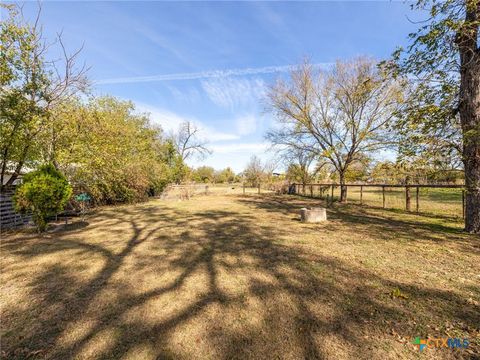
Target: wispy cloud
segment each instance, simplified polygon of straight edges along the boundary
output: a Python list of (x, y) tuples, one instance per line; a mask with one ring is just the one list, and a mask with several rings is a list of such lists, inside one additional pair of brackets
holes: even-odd
[(252, 2), (251, 4), (255, 9), (254, 13), (257, 18), (258, 23), (273, 37), (277, 39), (283, 43), (287, 43), (292, 50), (293, 53), (302, 53), (302, 41), (299, 41), (295, 36), (291, 28), (285, 20), (284, 14), (278, 11), (278, 8), (267, 2)]
[(164, 131), (169, 132), (178, 130), (179, 127), (182, 122), (189, 121), (195, 124), (200, 130), (200, 136), (211, 142), (222, 141), (230, 141), (239, 139), (239, 136), (235, 134), (221, 132), (211, 128), (198, 119), (190, 117), (186, 117), (170, 111), (145, 104), (136, 102), (137, 110), (149, 113), (152, 121), (156, 124), (160, 125)]
[[(167, 84), (167, 88), (175, 99), (180, 102), (191, 104), (194, 104), (200, 100), (201, 96), (201, 94), (199, 90), (198, 90), (194, 87), (190, 87), (186, 89), (181, 90), (174, 86), (168, 85)], [(161, 96), (160, 94), (159, 92), (159, 96)]]
[(135, 26), (132, 28), (144, 38), (150, 41), (158, 47), (173, 55), (185, 64), (191, 65), (192, 63), (190, 58), (178, 50), (178, 46), (174, 44), (173, 40), (161, 35), (160, 33), (156, 32), (149, 28), (139, 24), (138, 22), (135, 22)]
[(261, 78), (248, 79), (230, 78), (222, 78), (202, 80), (201, 85), (207, 95), (212, 102), (219, 106), (232, 109), (236, 106), (243, 106), (254, 102), (258, 104), (258, 100), (264, 96), (266, 89), (266, 84)]
[(222, 169), (228, 166), (238, 173), (244, 170), (248, 162), (252, 155), (255, 155), (259, 157), (264, 161), (271, 161), (271, 154), (267, 152), (269, 145), (259, 142), (246, 143), (242, 142), (233, 142), (233, 143), (218, 145), (210, 145), (214, 153), (205, 159), (201, 160), (193, 158), (189, 161), (189, 165), (196, 167), (205, 165), (213, 167), (217, 169)]
[[(152, 82), (164, 81), (183, 80), (193, 80), (219, 78), (224, 78), (238, 76), (278, 73), (283, 72), (288, 72), (298, 68), (298, 65), (284, 65), (280, 66), (272, 66), (252, 68), (224, 69), (226, 70), (213, 70), (185, 73), (179, 73), (145, 76), (123, 77), (98, 80), (94, 83), (100, 85), (107, 84), (122, 84), (129, 83)], [(323, 67), (327, 67), (331, 65), (331, 63), (319, 63), (314, 66)]]
[(218, 145), (212, 145), (211, 147), (214, 153), (241, 153), (246, 152), (251, 153), (260, 152), (264, 152), (269, 149), (269, 145), (266, 143), (228, 143), (230, 144)]
[(236, 122), (236, 125), (237, 133), (242, 136), (251, 134), (256, 132), (257, 127), (257, 118), (256, 116), (252, 114), (247, 114), (249, 115), (242, 116), (236, 119), (235, 124)]

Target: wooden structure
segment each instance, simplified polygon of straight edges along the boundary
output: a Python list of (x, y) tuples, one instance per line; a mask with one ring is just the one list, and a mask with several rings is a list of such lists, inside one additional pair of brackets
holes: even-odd
[(13, 200), (12, 198), (15, 191), (15, 185), (7, 188), (4, 192), (0, 193), (0, 230), (4, 231), (3, 230), (16, 227), (21, 226), (27, 223), (31, 220), (31, 216), (18, 213), (14, 210)]

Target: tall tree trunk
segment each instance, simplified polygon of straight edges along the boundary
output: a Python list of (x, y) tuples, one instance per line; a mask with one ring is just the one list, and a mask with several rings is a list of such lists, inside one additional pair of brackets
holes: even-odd
[(343, 172), (342, 171), (339, 175), (340, 179), (340, 202), (343, 203), (347, 202), (347, 188), (345, 185), (345, 176)]
[(461, 120), (464, 146), (463, 153), (463, 159), (465, 171), (466, 199), (465, 218), (465, 231), (473, 233), (480, 233), (480, 56), (477, 56), (476, 61), (472, 64), (467, 65), (461, 72), (461, 91), (460, 116)]
[(464, 144), (463, 153), (463, 159), (465, 170), (466, 200), (465, 219), (465, 231), (472, 233), (480, 233), (480, 50), (477, 43), (478, 24), (474, 23), (480, 19), (480, 2), (475, 2), (468, 7), (467, 5), (466, 20), (471, 24), (458, 35), (457, 39), (459, 46), (461, 65), (460, 74), (461, 76), (459, 110)]

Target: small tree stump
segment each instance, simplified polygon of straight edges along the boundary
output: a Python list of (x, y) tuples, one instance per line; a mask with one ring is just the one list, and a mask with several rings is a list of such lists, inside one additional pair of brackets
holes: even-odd
[(317, 208), (310, 208), (312, 209), (305, 208), (300, 209), (301, 219), (302, 222), (313, 223), (325, 221), (327, 220), (326, 210), (327, 209), (319, 207), (315, 207)]

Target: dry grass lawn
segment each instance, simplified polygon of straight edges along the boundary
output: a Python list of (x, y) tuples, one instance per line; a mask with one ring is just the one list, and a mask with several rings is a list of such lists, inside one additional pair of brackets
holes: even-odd
[[(26, 231), (1, 235), (1, 356), (10, 359), (110, 359), (325, 359), (480, 358), (480, 237), (462, 234), (458, 220), (411, 215), (387, 210), (337, 205), (328, 211), (329, 221), (323, 224), (304, 224), (298, 221), (298, 209), (305, 205), (315, 205), (315, 200), (290, 196), (230, 194), (195, 197), (189, 201), (154, 200), (140, 205), (103, 208), (88, 217), (87, 222), (55, 227), (43, 236)], [(469, 338), (471, 344), (468, 349), (426, 349), (421, 353), (411, 342), (416, 336)]]

